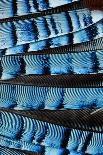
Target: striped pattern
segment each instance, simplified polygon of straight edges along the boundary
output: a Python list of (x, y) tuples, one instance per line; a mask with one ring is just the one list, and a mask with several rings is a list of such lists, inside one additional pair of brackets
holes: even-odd
[(1, 80), (11, 79), (16, 77), (20, 75), (60, 75), (69, 74), (67, 75), (74, 74), (90, 74), (103, 73), (103, 63), (102, 65), (103, 57), (103, 51), (101, 50), (96, 50), (98, 51), (79, 52), (75, 52), (64, 54), (31, 54), (23, 55), (25, 56), (19, 55), (3, 56), (1, 59)]
[[(35, 52), (36, 54), (36, 51), (40, 53), (48, 53), (48, 52), (52, 54), (55, 53), (59, 53), (63, 54), (61, 53), (75, 52), (79, 51), (82, 52), (99, 50), (103, 49), (103, 39), (102, 37), (91, 41), (85, 42), (82, 43), (69, 45), (71, 43), (68, 43), (68, 45), (62, 46), (62, 44), (58, 44), (59, 47), (56, 47), (54, 46), (56, 46), (55, 41), (53, 44), (51, 41), (51, 39), (49, 39), (47, 40), (34, 43), (25, 44), (18, 46), (14, 46), (14, 47), (2, 50), (0, 50), (0, 57), (5, 56), (3, 55), (7, 55), (24, 54), (29, 52), (32, 53), (30, 52)], [(52, 46), (53, 46), (56, 48), (53, 48)], [(66, 42), (63, 43), (66, 44)], [(52, 43), (52, 45), (51, 47), (51, 43)]]
[[(22, 125), (20, 121), (21, 121), (21, 118), (16, 116), (16, 115), (9, 114), (5, 113), (2, 113), (1, 118), (0, 119), (1, 119), (0, 134), (2, 135), (3, 132), (3, 135), (12, 139), (16, 139), (14, 138), (18, 137), (19, 132), (21, 131)], [(12, 129), (14, 130), (11, 130)]]
[(58, 110), (28, 110), (24, 110), (6, 109), (4, 108), (0, 111), (12, 113), (22, 116), (41, 121), (51, 123), (57, 125), (63, 126), (67, 128), (76, 129), (80, 130), (93, 132), (100, 133), (102, 132), (103, 124), (103, 111), (102, 107), (101, 109), (81, 109), (77, 110), (73, 109), (66, 110), (66, 113), (64, 109)]
[(0, 101), (0, 107), (3, 108), (9, 108), (22, 110), (43, 109), (48, 109), (52, 110), (61, 109), (82, 109), (91, 108), (89, 109), (96, 108), (102, 108), (103, 106), (103, 88), (68, 88), (50, 87), (43, 87), (29, 86), (17, 85), (1, 84), (0, 87), (0, 94), (1, 92)]
[(0, 154), (3, 155), (12, 155), (10, 154), (15, 155), (26, 155), (26, 154), (16, 150), (12, 149), (10, 149), (0, 146)]
[[(0, 23), (0, 49), (10, 48), (11, 47), (28, 43), (33, 42), (35, 42), (51, 38), (54, 38), (53, 42), (56, 41), (58, 45), (58, 41), (60, 37), (61, 41), (64, 42), (69, 38), (63, 35), (69, 34), (71, 42), (77, 43), (79, 42), (83, 42), (88, 40), (92, 40), (94, 38), (98, 37), (98, 35), (102, 35), (103, 24), (102, 23), (103, 12), (101, 11), (89, 11), (88, 9), (84, 9), (84, 10), (68, 12), (63, 12), (59, 14), (55, 14), (42, 17), (38, 17), (37, 19), (31, 18), (33, 19), (15, 21), (13, 22), (8, 22)], [(82, 41), (80, 36), (83, 34), (84, 34), (82, 39)], [(98, 23), (95, 25), (96, 21)], [(91, 27), (88, 26), (92, 25), (91, 26)], [(83, 29), (86, 28), (88, 29)], [(76, 32), (78, 33), (73, 33)]]
[[(77, 4), (78, 10), (73, 10), (72, 3), (80, 0), (53, 0), (1, 0), (0, 3), (0, 108), (3, 110), (0, 110), (0, 155), (12, 154), (19, 155), (28, 155), (34, 153), (45, 155), (103, 155), (103, 135), (102, 131), (103, 127), (103, 109), (102, 111), (103, 103), (103, 82), (102, 74), (97, 75), (97, 73), (103, 73), (103, 66), (102, 62), (103, 58), (103, 48), (97, 47), (94, 42), (93, 46), (97, 48), (93, 50), (86, 50), (87, 46), (84, 50), (71, 51), (51, 53), (37, 53), (23, 54), (26, 52), (48, 49), (71, 44), (76, 44), (94, 40), (103, 37), (103, 11), (95, 10), (91, 11), (87, 8), (83, 9), (85, 2), (83, 1), (79, 3), (84, 5), (82, 7)], [(70, 8), (67, 7), (52, 9), (62, 5), (68, 4), (71, 3)], [(70, 76), (69, 82), (65, 78)], [(73, 82), (73, 77), (78, 80)], [(79, 79), (79, 75), (83, 75), (83, 77)]]
[(75, 1), (80, 1), (78, 0), (57, 0), (55, 1), (51, 0), (45, 1), (47, 0), (21, 0), (23, 1), (19, 0), (1, 0), (0, 3), (0, 19), (7, 18), (15, 16), (25, 15), (26, 14), (40, 12), (44, 10), (45, 10), (57, 7), (58, 6), (59, 6), (71, 3)]
[(19, 76), (19, 77), (7, 80), (0, 80), (0, 84), (17, 84), (33, 86), (44, 87), (51, 87), (68, 88), (80, 88), (80, 87), (84, 88), (89, 87), (87, 88), (98, 87), (96, 88), (101, 87), (103, 87), (103, 74), (76, 74), (78, 75), (72, 74), (74, 75), (70, 74), (72, 75), (49, 75), (43, 76), (45, 75), (39, 75), (41, 76), (37, 75)]
[[(7, 147), (25, 150), (34, 152), (39, 153), (45, 153), (45, 155), (50, 155), (54, 152), (57, 155), (57, 154), (60, 155), (65, 155), (83, 153), (94, 154), (92, 155), (102, 154), (103, 152), (103, 147), (102, 140), (103, 134), (101, 133), (97, 133), (93, 132), (85, 131), (74, 129), (65, 128), (65, 127), (52, 124), (40, 121), (22, 116), (17, 115), (16, 117), (18, 117), (18, 121), (17, 121), (14, 123), (10, 116), (11, 114), (13, 119), (15, 119), (15, 114), (13, 114), (5, 112), (1, 112), (1, 122), (4, 120), (3, 115), (5, 116), (5, 121), (12, 121), (14, 124), (15, 127), (17, 122), (20, 122), (18, 123), (22, 124), (21, 135), (18, 129), (18, 132), (19, 136), (14, 138), (10, 137), (6, 129), (1, 133), (0, 138), (0, 142), (1, 146), (6, 146)], [(9, 127), (10, 132), (14, 131), (14, 134), (16, 134), (15, 128), (13, 127)], [(5, 125), (5, 123), (1, 125), (1, 127)], [(36, 130), (33, 130), (33, 126), (34, 128)], [(98, 140), (98, 144), (97, 142)]]
[[(101, 36), (101, 38), (103, 37), (102, 28), (102, 24), (103, 22), (98, 23), (97, 25), (91, 26), (83, 30), (76, 32), (72, 34), (71, 33), (66, 35), (64, 35), (57, 37), (46, 39), (41, 41), (37, 41), (32, 43), (24, 44), (20, 45), (5, 49), (5, 48), (1, 50), (0, 49), (0, 54), (1, 56), (6, 54), (7, 55), (21, 53), (33, 51), (37, 51), (40, 50), (53, 48), (62, 46), (72, 44), (85, 43), (87, 41), (91, 41), (95, 39), (99, 39)], [(80, 37), (81, 35), (82, 37), (82, 38)], [(95, 34), (94, 32), (95, 29)]]

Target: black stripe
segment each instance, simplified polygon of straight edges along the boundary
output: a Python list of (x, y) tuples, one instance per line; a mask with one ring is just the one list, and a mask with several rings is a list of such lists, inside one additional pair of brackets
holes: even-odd
[[(85, 2), (81, 1), (77, 1), (75, 2), (61, 6), (59, 6), (55, 8), (50, 9), (42, 11), (38, 13), (34, 13), (26, 15), (17, 16), (8, 18), (0, 19), (0, 23), (6, 22), (10, 22), (15, 21), (28, 19), (40, 17), (47, 15), (51, 15), (56, 13), (60, 13), (66, 11), (64, 12), (69, 11), (70, 11), (78, 9), (82, 9), (86, 7), (86, 6)], [(16, 7), (17, 7), (15, 3), (14, 4), (16, 11), (18, 9)], [(14, 12), (15, 13), (18, 11)]]
[[(99, 110), (99, 111), (95, 109), (89, 110), (91, 109), (81, 110), (49, 110), (35, 110), (31, 111), (29, 110), (25, 110), (19, 111), (21, 110), (0, 109), (1, 113), (2, 111), (16, 114), (22, 116), (34, 119), (41, 121), (50, 123), (66, 127), (72, 129), (76, 129), (80, 130), (93, 132), (100, 133), (102, 132), (103, 126), (103, 109)], [(92, 120), (92, 125), (91, 123)], [(85, 145), (86, 146), (87, 142)]]
[[(28, 151), (24, 150), (26, 151), (23, 150), (11, 148), (6, 147), (2, 146), (1, 145), (0, 147), (2, 147), (2, 150), (12, 151), (10, 152), (13, 153), (18, 153), (18, 152), (22, 154), (20, 155), (42, 155), (40, 153), (30, 152), (32, 151)], [(1, 149), (0, 149), (0, 150), (1, 150)]]
[(13, 0), (12, 4), (13, 16), (17, 16), (17, 0)]
[[(94, 40), (81, 43), (76, 44), (72, 44), (58, 47), (53, 48), (49, 48), (50, 47), (50, 43), (51, 39), (47, 39), (47, 41), (46, 39), (47, 43), (49, 49), (45, 49), (36, 51), (29, 51), (28, 53), (28, 51), (30, 44), (24, 44), (24, 52), (22, 54), (20, 53), (21, 54), (17, 53), (19, 54), (13, 54), (17, 56), (18, 55), (18, 56), (21, 55), (29, 55), (27, 54), (31, 55), (29, 54), (33, 55), (32, 54), (38, 55), (37, 54), (43, 55), (41, 54), (60, 54), (73, 53), (82, 52), (86, 52), (101, 50), (103, 49), (103, 37), (102, 37)], [(2, 55), (5, 55), (6, 50), (8, 49), (4, 49), (5, 52), (4, 51)]]
[(72, 88), (94, 88), (103, 87), (103, 74), (96, 74), (82, 75), (76, 74), (78, 75), (31, 75), (21, 76), (13, 79), (7, 80), (0, 80), (0, 84), (4, 83), (7, 84), (15, 84), (26, 85), (30, 85), (42, 87), (57, 87), (70, 88), (74, 87)]

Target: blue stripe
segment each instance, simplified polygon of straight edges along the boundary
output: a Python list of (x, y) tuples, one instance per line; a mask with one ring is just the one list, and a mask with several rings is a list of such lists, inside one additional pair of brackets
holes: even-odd
[[(44, 153), (47, 155), (52, 155), (53, 152), (56, 155), (77, 154), (84, 154), (86, 153), (95, 155), (102, 154), (103, 154), (103, 145), (102, 141), (103, 137), (103, 133), (98, 133), (86, 131), (81, 131), (81, 130), (65, 128), (65, 127), (52, 124), (40, 121), (22, 116), (17, 115), (5, 112), (1, 112), (1, 116), (0, 117), (2, 122), (3, 122), (1, 126), (0, 125), (0, 129), (3, 129), (3, 132), (0, 133), (0, 145), (2, 146), (6, 146), (6, 147), (19, 149), (31, 151), (39, 153)], [(19, 134), (19, 137), (16, 137), (17, 134)], [(20, 136), (20, 130), (22, 131)]]
[(9, 85), (4, 84), (0, 85), (0, 95), (1, 93), (0, 100), (0, 107), (11, 108), (26, 110), (33, 109), (47, 109), (54, 110), (63, 108), (66, 109), (76, 109), (95, 108), (102, 108), (103, 106), (103, 88), (60, 88), (54, 87), (56, 88), (48, 87), (41, 87), (29, 86), (13, 85)]
[[(99, 22), (98, 21), (102, 19), (102, 12), (98, 12), (97, 14), (98, 15), (93, 17), (91, 16), (97, 13), (92, 12), (84, 11), (86, 10), (81, 10), (81, 12), (78, 12), (77, 10), (77, 14), (72, 16), (73, 13), (74, 15), (74, 12), (70, 13), (71, 14), (67, 13), (63, 12), (59, 14), (55, 14), (42, 17), (38, 17), (37, 19), (33, 19), (23, 20), (13, 22), (1, 23), (0, 26), (0, 33), (2, 34), (0, 38), (0, 47), (1, 49), (8, 48), (15, 46), (32, 42), (36, 42), (42, 40), (58, 37), (62, 35), (65, 35), (69, 33), (72, 33), (74, 38), (74, 43), (77, 42), (81, 42), (93, 39), (98, 36), (100, 32), (99, 31), (103, 28), (103, 24), (102, 21)], [(67, 14), (69, 15), (71, 19), (69, 22), (68, 19)], [(93, 24), (95, 23), (98, 22), (97, 24), (96, 25), (92, 25)], [(86, 27), (90, 26), (91, 24), (92, 26), (88, 28)], [(82, 38), (81, 39), (81, 34), (83, 34)], [(74, 21), (77, 21), (75, 25)], [(84, 21), (84, 16), (85, 16), (85, 20)], [(81, 13), (82, 15), (83, 17), (81, 17)], [(101, 34), (102, 36), (102, 32), (101, 30)], [(97, 19), (95, 18), (98, 17)], [(76, 32), (78, 33), (73, 33)], [(86, 22), (87, 20), (87, 24)], [(76, 24), (76, 28), (75, 26)]]
[(56, 2), (55, 2), (52, 0), (47, 1), (45, 0), (19, 0), (13, 1), (15, 0), (1, 0), (0, 3), (0, 19), (12, 17), (21, 15), (25, 15), (30, 13), (34, 13), (49, 9), (51, 8), (55, 8), (55, 7), (70, 3), (75, 2), (73, 1), (78, 1), (76, 0), (56, 0)]
[(20, 75), (31, 75), (29, 74), (36, 75), (48, 75), (46, 74), (54, 75), (58, 75), (69, 74), (67, 75), (74, 74), (90, 74), (103, 73), (103, 67), (102, 63), (103, 57), (103, 52), (102, 50), (98, 51), (98, 50), (96, 51), (80, 52), (63, 54), (56, 54), (38, 55), (40, 54), (34, 55), (16, 56), (3, 56), (1, 59), (1, 69), (2, 67), (1, 74), (1, 78), (2, 80), (7, 79), (11, 79), (16, 77)]

